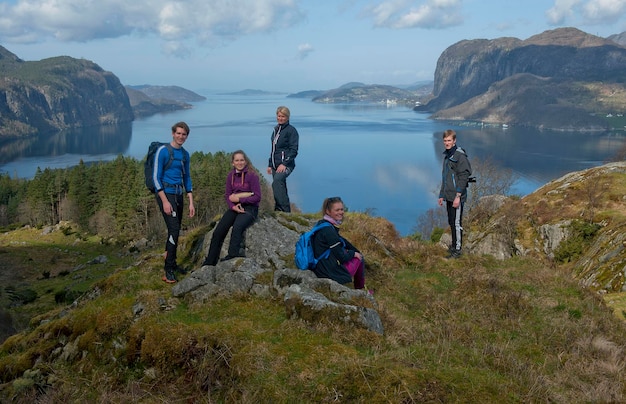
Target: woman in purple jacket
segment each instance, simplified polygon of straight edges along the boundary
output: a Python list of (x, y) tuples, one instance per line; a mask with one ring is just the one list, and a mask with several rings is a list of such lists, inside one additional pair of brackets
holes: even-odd
[(221, 249), (228, 231), (232, 227), (231, 236), (228, 251), (228, 255), (220, 260), (222, 261), (245, 256), (242, 246), (245, 230), (254, 223), (258, 215), (258, 209), (261, 198), (261, 191), (259, 178), (255, 171), (249, 168), (249, 160), (246, 154), (241, 150), (237, 150), (232, 155), (232, 161), (233, 169), (227, 174), (225, 197), (229, 209), (225, 212), (214, 230), (208, 254), (203, 265), (217, 265)]

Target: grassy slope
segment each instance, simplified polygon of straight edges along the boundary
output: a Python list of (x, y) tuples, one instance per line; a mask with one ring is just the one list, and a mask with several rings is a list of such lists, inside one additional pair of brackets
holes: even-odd
[[(332, 324), (311, 325), (287, 319), (281, 300), (244, 296), (217, 298), (197, 306), (171, 297), (170, 286), (160, 281), (161, 260), (157, 250), (134, 256), (125, 254), (106, 267), (113, 273), (100, 281), (93, 277), (95, 288), (73, 308), (61, 306), (33, 320), (31, 329), (8, 339), (0, 348), (0, 373), (3, 382), (0, 397), (32, 401), (37, 395), (44, 402), (270, 402), (607, 402), (624, 400), (623, 336), (625, 328), (595, 295), (580, 289), (570, 275), (530, 259), (495, 260), (487, 257), (468, 256), (448, 262), (439, 247), (396, 238), (386, 221), (351, 212), (342, 232), (370, 257), (368, 288), (375, 288), (385, 329), (384, 337)], [(65, 262), (77, 247), (84, 252), (79, 257), (101, 253), (98, 243), (73, 246), (76, 236), (60, 236), (58, 231), (33, 243), (30, 230), (18, 230), (0, 238), (5, 257), (20, 253), (20, 243), (29, 243), (29, 250), (46, 256), (57, 250), (57, 262)], [(39, 273), (39, 264), (23, 259), (24, 267)], [(372, 239), (375, 234), (385, 248)], [(44, 290), (52, 286), (33, 286)]]

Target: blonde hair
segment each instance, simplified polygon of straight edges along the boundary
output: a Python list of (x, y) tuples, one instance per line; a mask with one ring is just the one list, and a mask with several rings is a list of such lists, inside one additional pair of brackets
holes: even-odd
[(276, 115), (280, 113), (284, 115), (289, 119), (290, 117), (290, 111), (288, 107), (284, 106), (279, 106), (276, 111)]

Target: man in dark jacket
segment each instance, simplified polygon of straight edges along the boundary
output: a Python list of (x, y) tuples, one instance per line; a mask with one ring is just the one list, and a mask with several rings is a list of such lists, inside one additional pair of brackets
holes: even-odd
[(286, 180), (295, 167), (295, 159), (298, 153), (299, 135), (296, 128), (289, 124), (290, 112), (286, 106), (279, 106), (276, 112), (277, 124), (274, 128), (271, 139), (272, 146), (268, 164), (267, 173), (272, 174), (273, 178), (272, 186), (274, 197), (276, 211), (291, 212)]
[(443, 132), (443, 142), (445, 146), (442, 174), (442, 182), (438, 202), (441, 207), (445, 199), (447, 211), (448, 223), (451, 229), (452, 239), (452, 243), (449, 249), (449, 253), (448, 258), (459, 258), (461, 254), (462, 240), (462, 221), (463, 207), (467, 197), (467, 187), (469, 179), (471, 175), (471, 166), (464, 150), (456, 145), (456, 131), (449, 129)]

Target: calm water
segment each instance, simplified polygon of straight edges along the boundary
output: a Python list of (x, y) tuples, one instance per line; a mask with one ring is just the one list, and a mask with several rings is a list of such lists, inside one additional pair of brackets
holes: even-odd
[(478, 128), (456, 127), (426, 119), (428, 115), (416, 113), (406, 107), (379, 105), (337, 105), (317, 104), (305, 99), (292, 99), (276, 95), (259, 97), (206, 94), (208, 100), (194, 104), (194, 109), (149, 117), (124, 126), (87, 130), (80, 133), (65, 133), (43, 139), (34, 139), (0, 144), (0, 171), (30, 179), (38, 167), (62, 168), (77, 164), (81, 159), (86, 162), (113, 159), (120, 154), (142, 159), (151, 140), (169, 141), (171, 124), (185, 120), (191, 126), (191, 133), (185, 145), (187, 150), (208, 152), (244, 150), (263, 173), (269, 156), (271, 131), (275, 121), (275, 110), (278, 105), (287, 105), (292, 111), (291, 122), (300, 132), (300, 152), (296, 162), (296, 169), (288, 180), (290, 197), (304, 212), (318, 212), (323, 199), (328, 196), (341, 195), (349, 209), (355, 211), (368, 210), (393, 222), (402, 235), (412, 233), (418, 216), (428, 209), (435, 207), (440, 178), (442, 145), (441, 132), (450, 127), (458, 131), (458, 144), (466, 149), (470, 157), (491, 158), (503, 166), (512, 169), (519, 177), (512, 191), (523, 196), (547, 182), (569, 172), (599, 165), (626, 144), (625, 136), (612, 134), (597, 135), (547, 132), (525, 129)]

